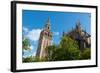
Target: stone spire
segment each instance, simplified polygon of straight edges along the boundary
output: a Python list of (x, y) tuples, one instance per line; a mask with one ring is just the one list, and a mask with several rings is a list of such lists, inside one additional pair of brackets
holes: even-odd
[(80, 21), (78, 20), (76, 24), (76, 27), (77, 33), (81, 35), (82, 30)]
[(50, 30), (51, 29), (50, 18), (49, 16), (46, 22), (45, 27), (46, 30)]
[(76, 24), (76, 27), (77, 29), (81, 29), (81, 24), (79, 20), (78, 20)]

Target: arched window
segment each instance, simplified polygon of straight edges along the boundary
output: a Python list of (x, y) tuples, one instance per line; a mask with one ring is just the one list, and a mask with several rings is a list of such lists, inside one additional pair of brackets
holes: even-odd
[(49, 26), (48, 29), (50, 29)]

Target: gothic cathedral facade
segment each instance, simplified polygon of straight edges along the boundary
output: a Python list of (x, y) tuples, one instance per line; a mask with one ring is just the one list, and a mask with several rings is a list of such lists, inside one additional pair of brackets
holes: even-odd
[(81, 28), (81, 24), (80, 21), (78, 21), (75, 28), (72, 28), (72, 30), (66, 33), (64, 31), (63, 36), (68, 36), (77, 41), (78, 43), (79, 48), (82, 52), (85, 48), (91, 48), (91, 35), (90, 34), (86, 32), (87, 31)]
[(39, 40), (38, 45), (37, 54), (36, 52), (36, 57), (40, 58), (40, 59), (45, 57), (46, 55), (46, 50), (45, 50), (48, 45), (49, 47), (52, 43), (52, 38), (51, 25), (50, 27), (51, 23), (50, 25), (50, 19), (48, 17), (48, 19), (43, 30), (41, 31)]

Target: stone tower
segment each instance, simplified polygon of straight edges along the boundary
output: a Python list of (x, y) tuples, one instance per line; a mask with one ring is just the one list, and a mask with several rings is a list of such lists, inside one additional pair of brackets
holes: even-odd
[(52, 42), (52, 32), (49, 30), (51, 30), (50, 23), (50, 19), (49, 17), (45, 25), (43, 30), (41, 31), (39, 40), (38, 47), (37, 51), (36, 56), (40, 58), (40, 59), (45, 57), (46, 55), (45, 47), (46, 49), (46, 47), (51, 45), (52, 44), (51, 40)]

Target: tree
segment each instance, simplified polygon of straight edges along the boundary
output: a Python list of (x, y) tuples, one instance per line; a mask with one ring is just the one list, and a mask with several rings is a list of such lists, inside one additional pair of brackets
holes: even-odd
[(22, 57), (24, 55), (24, 51), (30, 51), (31, 50), (30, 47), (30, 43), (28, 39), (24, 38), (22, 40)]
[(90, 59), (91, 57), (91, 49), (89, 48), (88, 48), (84, 49), (84, 50), (81, 54), (81, 59)]
[(30, 46), (29, 48), (30, 44), (29, 40), (25, 38), (25, 39), (22, 40), (22, 49), (25, 50), (30, 50)]
[(55, 45), (50, 46), (46, 47), (46, 54), (47, 54), (45, 58), (47, 61), (53, 61), (54, 59), (55, 54), (57, 49), (57, 46)]
[(56, 45), (50, 46), (46, 48), (47, 54), (46, 58), (48, 62), (49, 61), (55, 61), (68, 60), (75, 60), (80, 59), (80, 51), (78, 45), (78, 43), (74, 40), (69, 37), (69, 36), (65, 36), (61, 38), (61, 41), (59, 45), (57, 47)]
[(64, 36), (61, 38), (60, 47), (64, 48), (68, 48), (66, 49), (70, 48), (69, 50), (71, 50), (71, 48), (77, 48), (78, 50), (79, 48), (77, 41), (76, 41), (72, 39), (68, 36)]
[(28, 56), (30, 57), (23, 58), (23, 62), (33, 62), (34, 61), (34, 57), (32, 56)]
[(78, 43), (74, 40), (69, 37), (70, 36), (65, 36), (63, 37), (62, 38), (60, 44), (60, 48), (57, 50), (58, 56), (56, 57), (60, 58), (57, 60), (61, 60), (59, 59), (64, 60), (75, 60), (79, 59), (80, 55), (80, 51), (78, 45)]

